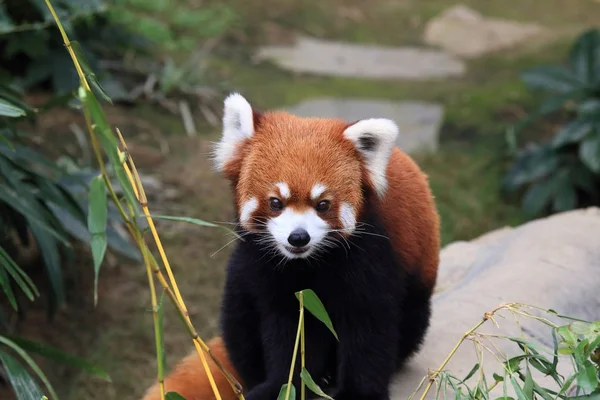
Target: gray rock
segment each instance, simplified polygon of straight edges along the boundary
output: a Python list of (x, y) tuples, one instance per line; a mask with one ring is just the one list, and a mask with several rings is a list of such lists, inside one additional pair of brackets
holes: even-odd
[[(437, 369), (464, 333), (480, 321), (485, 313), (504, 303), (517, 302), (554, 310), (563, 314), (592, 321), (600, 320), (600, 297), (597, 292), (600, 287), (600, 247), (597, 242), (600, 235), (600, 208), (591, 208), (553, 215), (544, 219), (535, 220), (515, 228), (504, 228), (469, 242), (458, 242), (449, 245), (442, 250), (437, 292), (434, 296), (431, 326), (422, 349), (396, 377), (391, 389), (393, 399), (407, 400), (429, 371)], [(472, 343), (466, 340), (445, 369), (462, 380), (478, 360)], [(528, 318), (520, 317), (520, 323), (528, 339), (552, 349), (551, 332), (546, 325)], [(514, 336), (522, 336), (511, 314), (505, 311), (495, 318), (500, 327), (495, 327), (492, 321), (486, 322), (480, 332)], [(488, 382), (493, 382), (492, 373), (503, 374), (500, 363), (484, 349), (484, 368)], [(519, 350), (515, 344), (506, 340), (493, 340), (497, 347), (508, 358)], [(568, 375), (572, 370), (568, 358), (561, 356), (558, 371)], [(556, 387), (542, 375), (533, 375), (537, 381), (547, 382), (550, 388)], [(502, 385), (498, 385), (490, 398), (502, 397)], [(551, 315), (549, 319), (562, 325), (569, 323)], [(549, 316), (532, 308), (531, 313), (540, 316)], [(435, 398), (435, 385), (426, 398)], [(517, 398), (509, 384), (508, 395)], [(448, 398), (455, 398), (450, 388), (447, 394)], [(475, 375), (468, 383), (474, 388)], [(421, 391), (415, 398), (420, 399)]]
[(331, 76), (379, 79), (391, 79), (398, 78), (414, 80), (461, 76), (465, 73), (466, 68), (463, 62), (453, 56), (437, 50), (412, 47), (399, 48), (354, 44), (319, 39), (307, 37), (298, 37), (294, 46), (268, 46), (259, 49), (256, 55), (256, 60), (269, 60), (281, 67), (290, 71)]
[(508, 20), (493, 18), (486, 18), (476, 11), (464, 5), (460, 4), (447, 9), (438, 16), (429, 21), (425, 26), (424, 41), (431, 45), (438, 46), (451, 53), (466, 58), (477, 57), (492, 52), (511, 47), (547, 32), (543, 27), (533, 23), (525, 24)]
[(438, 149), (439, 132), (443, 119), (443, 107), (437, 104), (417, 102), (394, 102), (381, 100), (359, 99), (316, 98), (300, 103), (288, 109), (289, 112), (302, 116), (315, 117), (328, 117), (339, 118), (350, 122), (367, 118), (388, 118), (393, 120), (398, 124), (400, 133), (396, 145), (407, 153), (423, 151), (434, 151)]

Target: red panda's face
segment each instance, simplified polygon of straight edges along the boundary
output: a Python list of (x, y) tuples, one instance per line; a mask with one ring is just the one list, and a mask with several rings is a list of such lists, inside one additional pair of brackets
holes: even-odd
[(242, 96), (233, 93), (225, 102), (223, 137), (215, 149), (216, 167), (234, 182), (240, 224), (246, 230), (264, 234), (264, 246), (275, 248), (286, 258), (305, 258), (334, 246), (343, 245), (343, 237), (351, 235), (356, 230), (357, 218), (364, 205), (363, 185), (369, 188), (382, 197), (387, 186), (386, 173), (387, 162), (398, 130), (392, 121), (381, 119), (369, 119), (350, 124), (340, 120), (328, 119), (302, 118), (283, 112), (256, 113)]

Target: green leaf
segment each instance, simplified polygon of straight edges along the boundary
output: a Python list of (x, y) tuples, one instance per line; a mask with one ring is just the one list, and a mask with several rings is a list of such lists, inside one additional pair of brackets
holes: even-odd
[(523, 392), (527, 399), (533, 399), (533, 388), (534, 384), (530, 369), (526, 367), (526, 375), (523, 388)]
[(79, 61), (86, 79), (91, 86), (95, 93), (101, 97), (107, 102), (112, 104), (112, 100), (106, 92), (102, 87), (99, 82), (96, 75), (90, 66), (84, 54), (84, 52), (79, 42), (75, 41), (71, 41), (71, 46), (75, 54), (78, 61)]
[(554, 138), (553, 141), (554, 146), (558, 147), (562, 146), (566, 144), (577, 142), (581, 140), (593, 130), (593, 120), (590, 118), (579, 118), (564, 125), (558, 132)]
[(61, 260), (58, 249), (58, 244), (52, 236), (46, 234), (42, 229), (37, 226), (32, 224), (29, 218), (26, 219), (30, 222), (30, 228), (40, 248), (45, 267), (47, 271), (47, 275), (51, 285), (52, 291), (55, 296), (53, 300), (57, 304), (62, 304), (65, 300), (65, 294)]
[(579, 151), (579, 157), (582, 162), (591, 170), (596, 173), (600, 173), (600, 129), (597, 129), (597, 133), (588, 137), (580, 144)]
[(171, 392), (173, 391), (165, 393), (165, 400), (186, 400), (185, 398), (176, 392)]
[[(340, 341), (328, 314), (324, 306), (321, 301), (313, 290), (309, 289), (306, 289), (301, 291), (303, 295), (303, 304), (305, 308), (309, 310), (315, 317), (325, 324), (330, 331), (331, 331), (338, 341)], [(295, 294), (298, 299), (300, 292), (296, 292)]]
[(600, 72), (600, 31), (597, 29), (589, 29), (579, 36), (572, 48), (570, 54), (570, 62), (575, 74), (580, 81), (590, 85), (592, 85)]
[(0, 344), (5, 345), (10, 348), (18, 354), (27, 364), (39, 378), (44, 384), (50, 395), (54, 399), (58, 399), (57, 394), (44, 373), (30, 356), (24, 350), (11, 340), (4, 336), (0, 336)]
[(569, 70), (561, 66), (542, 66), (527, 70), (521, 74), (521, 78), (528, 87), (534, 89), (540, 89), (552, 92), (563, 93), (567, 93), (578, 89), (582, 86), (582, 82), (577, 79)]
[(16, 344), (29, 353), (35, 353), (54, 361), (76, 368), (85, 372), (90, 375), (98, 377), (107, 382), (111, 382), (110, 376), (103, 370), (99, 367), (83, 359), (64, 352), (61, 350), (52, 346), (29, 340), (18, 336), (6, 336)]
[(580, 388), (586, 392), (591, 392), (595, 390), (598, 386), (598, 378), (596, 369), (590, 361), (586, 361), (582, 367), (577, 374), (577, 383)]
[(286, 397), (287, 387), (288, 389), (288, 385), (287, 383), (283, 385), (282, 384), (277, 400), (295, 400), (296, 398), (296, 390), (293, 384), (291, 384), (289, 397)]
[(474, 366), (467, 375), (462, 381), (463, 382), (465, 382), (472, 377), (479, 368), (480, 364), (478, 363), (474, 365)]
[(1, 265), (4, 263), (4, 260), (0, 259), (0, 284), (11, 305), (15, 311), (18, 311), (18, 306), (8, 275), (5, 268)]
[(107, 244), (106, 225), (107, 227), (107, 205), (106, 186), (102, 175), (94, 177), (90, 184), (89, 195), (88, 228), (91, 235), (92, 235), (90, 243), (94, 262), (94, 304), (97, 304), (97, 285), (100, 268), (106, 252)]
[(334, 400), (334, 399), (326, 394), (314, 381), (310, 374), (306, 368), (302, 368), (301, 372), (300, 374), (301, 378), (309, 389), (314, 393), (322, 397), (332, 400)]
[(586, 116), (596, 116), (600, 115), (600, 99), (593, 98), (584, 101), (579, 104), (577, 108), (579, 113)]
[(519, 384), (513, 376), (510, 376), (510, 380), (513, 387), (517, 395), (518, 400), (531, 400), (531, 398), (526, 396), (525, 392), (523, 390), (520, 386)]
[(139, 204), (134, 194), (131, 183), (126, 175), (125, 171), (117, 151), (117, 140), (110, 127), (107, 121), (104, 113), (93, 93), (81, 87), (79, 88), (79, 97), (90, 114), (94, 122), (94, 131), (96, 132), (105, 152), (107, 153), (111, 164), (118, 179), (120, 185), (125, 195), (127, 201), (134, 209), (134, 213), (137, 209)]
[(493, 373), (493, 379), (497, 382), (502, 382), (504, 379), (504, 377), (497, 374), (498, 373)]
[(525, 213), (529, 216), (535, 216), (539, 215), (550, 201), (553, 190), (550, 180), (540, 182), (536, 183), (529, 187), (522, 200), (522, 207)]
[(43, 395), (43, 393), (35, 380), (23, 366), (12, 356), (4, 351), (0, 350), (0, 361), (3, 365), (12, 387), (19, 400), (39, 400)]
[(0, 99), (0, 116), (13, 118), (25, 116), (26, 114), (25, 110), (16, 106), (1, 98)]
[(33, 282), (29, 277), (14, 261), (4, 249), (0, 246), (0, 264), (3, 268), (15, 281), (23, 291), (28, 298), (33, 301), (35, 297), (39, 296), (39, 292), (37, 288)]
[(556, 212), (568, 211), (576, 208), (577, 204), (577, 194), (574, 186), (574, 182), (570, 179), (571, 175), (569, 170), (565, 168), (560, 171), (556, 177), (557, 182), (554, 193), (553, 210)]

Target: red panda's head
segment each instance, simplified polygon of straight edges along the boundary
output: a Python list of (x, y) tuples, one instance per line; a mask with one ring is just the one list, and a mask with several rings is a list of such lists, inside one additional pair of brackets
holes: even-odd
[(365, 204), (364, 188), (380, 198), (384, 196), (387, 188), (386, 168), (398, 133), (396, 123), (386, 119), (367, 119), (351, 123), (335, 119), (303, 118), (281, 111), (259, 113), (240, 95), (235, 93), (228, 96), (224, 103), (223, 130), (221, 139), (216, 145), (214, 152), (215, 167), (233, 183), (240, 224), (245, 230), (264, 233), (268, 238), (265, 242), (277, 248), (286, 258), (303, 258), (335, 243), (335, 235), (348, 236), (356, 230), (357, 220)]

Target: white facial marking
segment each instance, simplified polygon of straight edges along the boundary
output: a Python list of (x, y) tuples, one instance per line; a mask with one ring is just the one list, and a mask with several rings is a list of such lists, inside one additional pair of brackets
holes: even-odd
[(316, 184), (311, 190), (311, 196), (312, 200), (315, 200), (321, 196), (326, 190), (327, 189), (326, 186), (325, 186), (321, 184)]
[(274, 186), (277, 186), (280, 192), (281, 196), (285, 199), (289, 199), (291, 195), (291, 193), (288, 185), (284, 182), (279, 182), (281, 183), (278, 183)]
[(237, 93), (232, 93), (224, 100), (223, 127), (222, 136), (220, 141), (216, 145), (213, 152), (213, 159), (216, 170), (221, 171), (227, 163), (234, 158), (239, 143), (251, 137), (254, 133), (253, 111), (251, 106), (245, 98)]
[(344, 233), (350, 234), (355, 228), (356, 224), (356, 216), (353, 208), (350, 204), (346, 202), (342, 202), (340, 207), (339, 216), (341, 221), (344, 228)]
[(254, 197), (253, 197), (243, 203), (240, 209), (240, 221), (242, 225), (247, 225), (250, 221), (251, 216), (253, 212), (257, 209), (258, 205), (258, 200)]
[(380, 118), (362, 120), (348, 127), (344, 132), (344, 136), (348, 139), (353, 142), (358, 151), (363, 155), (369, 174), (370, 179), (379, 197), (384, 197), (387, 187), (387, 182), (386, 173), (388, 162), (398, 134), (398, 127), (392, 120)]
[[(285, 257), (290, 258), (304, 258), (309, 256), (323, 240), (329, 229), (329, 225), (317, 215), (316, 210), (310, 209), (303, 211), (298, 211), (288, 208), (283, 211), (279, 216), (270, 220), (267, 224), (267, 228), (275, 240), (278, 248)], [(307, 231), (310, 237), (309, 243), (305, 246), (308, 250), (300, 254), (293, 253), (289, 249), (293, 247), (288, 241), (288, 238), (295, 229), (303, 229)]]

